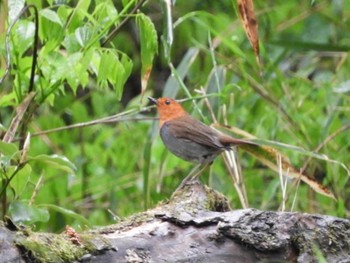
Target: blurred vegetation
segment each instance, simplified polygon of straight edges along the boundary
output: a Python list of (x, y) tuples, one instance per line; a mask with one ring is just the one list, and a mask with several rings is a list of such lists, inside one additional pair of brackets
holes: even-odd
[[(296, 4), (290, 1), (255, 1), (255, 11), (258, 18), (262, 68), (256, 64), (255, 56), (238, 18), (235, 1), (177, 1), (172, 9), (173, 43), (167, 25), (170, 20), (163, 1), (144, 1), (138, 12), (132, 12), (138, 1), (87, 1), (9, 1), (7, 17), (1, 16), (1, 62), (0, 77), (5, 75), (7, 52), (5, 46), (7, 28), (16, 21), (9, 34), (10, 70), (0, 87), (0, 128), (2, 139), (10, 126), (18, 108), (31, 90), (37, 93), (25, 114), (27, 121), (21, 123), (12, 142), (0, 144), (1, 184), (1, 216), (8, 215), (15, 221), (29, 224), (41, 230), (60, 231), (68, 224), (78, 228), (110, 224), (121, 218), (152, 206), (169, 197), (193, 166), (168, 153), (158, 135), (157, 122), (151, 119), (156, 113), (147, 103), (145, 96), (171, 96), (176, 98), (207, 97), (217, 121), (245, 130), (259, 138), (301, 147), (311, 152), (316, 151), (346, 165), (350, 164), (350, 95), (350, 58), (350, 1), (302, 1)], [(307, 172), (331, 188), (338, 201), (317, 194), (304, 184), (289, 184), (286, 210), (290, 210), (295, 196), (294, 211), (323, 213), (343, 217), (349, 217), (349, 176), (344, 168), (337, 163), (311, 158), (285, 147), (279, 150), (297, 167), (305, 167)], [(282, 198), (278, 174), (264, 166), (251, 156), (242, 153), (240, 158), (250, 207), (272, 210), (280, 209)], [(240, 202), (222, 159), (218, 158), (207, 173), (201, 179), (229, 198), (233, 208), (241, 208)], [(214, 122), (204, 98), (183, 104), (188, 111), (208, 124)], [(31, 81), (35, 27), (35, 10), (32, 6), (16, 20), (16, 16), (24, 5), (33, 4), (38, 11), (39, 31), (37, 63), (32, 86)], [(40, 132), (60, 127), (96, 120), (118, 114), (124, 116), (118, 121), (35, 135)], [(29, 131), (32, 136), (24, 143)], [(115, 35), (107, 36), (117, 28)], [(2, 2), (1, 11), (7, 10)]]

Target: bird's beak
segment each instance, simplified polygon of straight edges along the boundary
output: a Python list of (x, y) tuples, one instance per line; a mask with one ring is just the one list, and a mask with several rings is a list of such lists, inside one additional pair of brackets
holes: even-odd
[(151, 97), (147, 97), (149, 101), (156, 105), (158, 104), (157, 99)]

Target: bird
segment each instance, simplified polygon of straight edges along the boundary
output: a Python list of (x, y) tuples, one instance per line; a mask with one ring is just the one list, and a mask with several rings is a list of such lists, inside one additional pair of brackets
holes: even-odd
[[(208, 126), (200, 121), (196, 119), (186, 112), (182, 105), (175, 100), (167, 97), (156, 99), (148, 96), (149, 101), (156, 105), (159, 116), (160, 137), (168, 150), (178, 157), (186, 161), (198, 164), (182, 182), (178, 189), (182, 188), (188, 181), (195, 180), (208, 166), (212, 164), (216, 157), (223, 152), (230, 150), (234, 147), (244, 146), (245, 150), (256, 156), (265, 164), (274, 169), (273, 163), (270, 159), (281, 155), (276, 150), (271, 147), (263, 147), (253, 141), (234, 138)], [(317, 192), (326, 196), (336, 199), (331, 191), (316, 180), (300, 172), (292, 166), (286, 158), (282, 158), (283, 165), (287, 167), (287, 171), (286, 176), (304, 181), (306, 183)], [(200, 169), (198, 168), (204, 166)]]
[[(156, 99), (148, 96), (149, 101), (156, 105), (159, 117), (160, 136), (166, 148), (176, 156), (186, 161), (197, 164), (184, 181), (194, 179), (208, 166), (213, 163), (216, 157), (224, 151), (231, 150), (233, 146), (246, 145), (256, 145), (255, 143), (247, 140), (237, 139), (216, 130), (191, 116), (182, 106), (182, 105), (172, 98), (164, 97)], [(203, 164), (203, 168), (198, 173), (194, 174), (194, 172)]]

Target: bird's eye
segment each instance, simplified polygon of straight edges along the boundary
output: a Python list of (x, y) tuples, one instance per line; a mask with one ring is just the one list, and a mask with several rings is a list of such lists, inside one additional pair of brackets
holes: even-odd
[(171, 101), (170, 100), (166, 100), (165, 103), (166, 105), (170, 105)]

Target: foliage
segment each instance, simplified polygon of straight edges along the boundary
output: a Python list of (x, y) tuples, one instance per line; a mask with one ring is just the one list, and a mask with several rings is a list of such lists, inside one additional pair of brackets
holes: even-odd
[[(22, 8), (21, 1), (9, 1), (10, 12), (7, 28), (15, 21), (9, 36), (11, 69), (0, 87), (0, 128), (4, 135), (11, 125), (15, 112), (32, 90), (37, 94), (23, 114), (22, 122), (11, 142), (0, 144), (2, 215), (8, 214), (17, 221), (34, 224), (39, 228), (61, 231), (67, 224), (83, 227), (109, 224), (115, 220), (153, 205), (169, 196), (193, 166), (169, 154), (158, 136), (157, 123), (149, 120), (156, 112), (146, 110), (145, 94), (183, 98), (201, 98), (183, 103), (187, 110), (208, 124), (215, 120), (244, 130), (261, 139), (293, 145), (308, 150), (308, 156), (290, 147), (278, 148), (297, 167), (303, 168), (332, 189), (338, 201), (318, 195), (303, 183), (298, 186), (289, 182), (285, 210), (325, 213), (344, 217), (349, 215), (349, 183), (347, 171), (340, 164), (309, 157), (314, 151), (344, 164), (349, 164), (349, 79), (350, 61), (348, 57), (350, 4), (346, 1), (313, 1), (296, 4), (286, 1), (254, 1), (259, 28), (261, 70), (257, 64), (254, 53), (238, 18), (235, 1), (177, 1), (172, 10), (173, 33), (167, 25), (170, 20), (160, 1), (81, 1), (39, 3), (35, 1), (26, 1), (38, 8), (39, 36), (37, 63), (32, 87), (31, 80), (35, 26), (35, 12), (32, 6), (16, 20), (16, 15)], [(283, 200), (278, 174), (262, 165), (255, 159), (243, 153), (240, 157), (250, 207), (278, 210)], [(201, 179), (229, 197), (233, 208), (241, 206), (222, 159), (218, 158)], [(113, 115), (97, 124), (47, 133), (43, 131), (98, 119)], [(5, 74), (6, 65), (5, 32), (1, 32), (1, 62), (0, 77)], [(25, 148), (25, 136), (28, 140)]]

